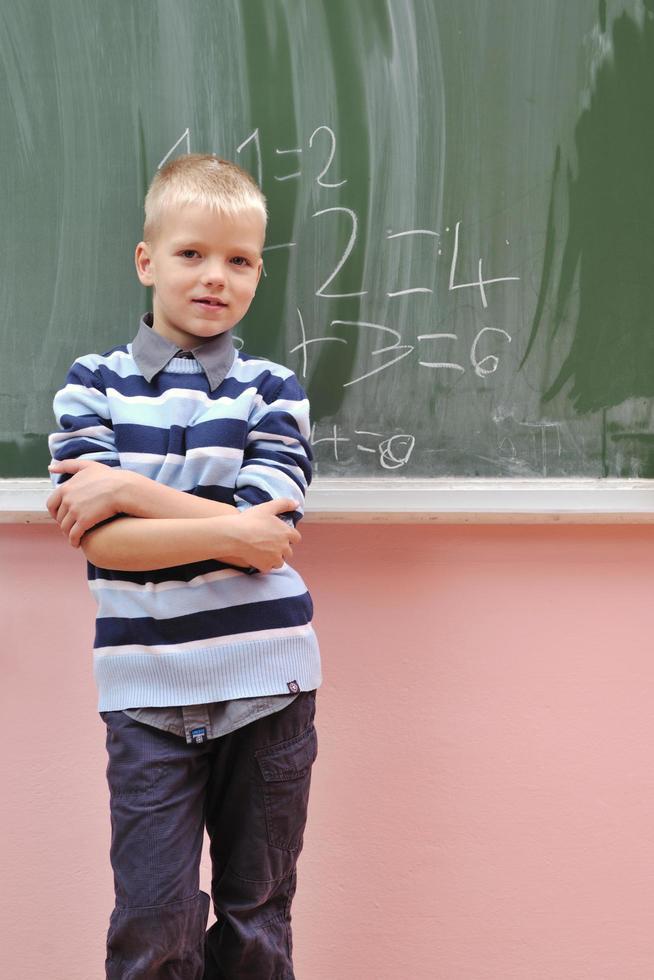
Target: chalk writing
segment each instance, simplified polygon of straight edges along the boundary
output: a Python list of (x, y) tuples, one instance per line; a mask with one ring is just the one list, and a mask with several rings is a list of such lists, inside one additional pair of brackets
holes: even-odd
[(482, 258), (479, 258), (478, 267), (478, 279), (473, 282), (455, 284), (456, 267), (458, 258), (459, 240), (459, 229), (462, 222), (458, 221), (455, 227), (455, 242), (450, 272), (449, 289), (452, 290), (464, 289), (474, 287), (479, 287), (483, 307), (487, 309), (488, 303), (484, 286), (500, 282), (519, 281), (519, 277), (501, 277), (489, 279), (483, 279), (482, 274)]
[[(386, 235), (388, 240), (402, 238), (417, 235), (421, 235), (432, 236), (436, 238), (440, 238), (440, 234), (436, 231), (425, 229), (415, 229)], [(387, 297), (392, 298), (398, 296), (402, 296), (414, 293), (433, 293), (433, 289), (426, 287), (413, 287), (402, 290), (391, 292), (387, 292)]]
[(349, 240), (345, 249), (336, 267), (324, 283), (320, 286), (315, 295), (326, 299), (343, 298), (366, 295), (366, 291), (351, 293), (325, 293), (324, 290), (332, 281), (340, 271), (353, 249), (356, 241), (358, 226), (358, 220), (354, 211), (345, 207), (332, 207), (314, 213), (311, 217), (315, 218), (328, 213), (346, 213), (351, 219), (352, 223), (352, 227)]
[[(295, 178), (299, 178), (302, 174), (301, 169), (292, 173), (281, 176), (274, 175), (274, 179), (278, 181), (283, 181)], [(277, 149), (275, 151), (277, 155), (294, 153), (297, 154), (302, 154), (302, 148), (296, 148), (294, 149), (287, 149), (285, 150)]]
[(321, 125), (315, 129), (310, 138), (308, 147), (312, 148), (314, 139), (319, 132), (323, 131), (329, 134), (331, 142), (331, 148), (328, 161), (324, 168), (316, 178), (317, 183), (321, 186), (327, 188), (336, 188), (345, 184), (348, 180), (343, 180), (339, 182), (331, 183), (324, 182), (322, 178), (326, 173), (332, 164), (336, 149), (336, 138), (332, 129), (326, 125)]
[[(371, 437), (368, 441), (379, 439), (377, 443), (371, 446), (357, 442), (354, 448), (359, 452), (371, 454), (376, 454), (379, 465), (384, 469), (397, 469), (407, 465), (415, 446), (415, 437), (408, 433), (397, 433), (387, 437), (383, 433), (367, 430), (353, 429), (354, 435)], [(326, 443), (332, 447), (334, 461), (340, 461), (339, 452), (339, 444), (348, 444), (349, 448), (353, 440), (348, 436), (338, 435), (339, 428), (336, 423), (331, 426), (331, 434), (320, 438), (316, 438), (316, 422), (311, 428), (311, 447)], [(320, 461), (315, 461), (313, 470), (318, 471)]]
[(160, 161), (157, 166), (158, 171), (167, 161), (182, 142), (186, 142), (185, 150), (187, 154), (191, 152), (190, 143), (190, 130), (188, 127), (168, 152)]
[(263, 171), (262, 156), (259, 129), (257, 128), (235, 149), (239, 155), (242, 151), (250, 142), (254, 143), (256, 153), (257, 175), (257, 180), (260, 187), (262, 186), (263, 180)]
[[(326, 133), (329, 138), (329, 153), (327, 162), (321, 171), (314, 179), (320, 186), (328, 189), (340, 187), (347, 183), (346, 179), (336, 182), (327, 182), (322, 179), (330, 168), (333, 162), (336, 151), (336, 137), (333, 130), (327, 125), (323, 124), (317, 127), (309, 137), (308, 148), (312, 150), (316, 137), (321, 133)], [(257, 127), (247, 138), (237, 146), (236, 151), (239, 155), (249, 143), (253, 142), (256, 150), (256, 167), (258, 183), (262, 187), (264, 178), (260, 134)], [(302, 174), (301, 168), (293, 172), (282, 175), (275, 174), (273, 179), (279, 182), (300, 178)], [(275, 155), (281, 155), (294, 154), (299, 155), (303, 153), (303, 147), (298, 147), (286, 149), (275, 148)]]

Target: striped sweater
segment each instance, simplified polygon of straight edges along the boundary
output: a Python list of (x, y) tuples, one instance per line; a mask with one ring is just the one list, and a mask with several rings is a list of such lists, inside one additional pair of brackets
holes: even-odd
[[(177, 489), (244, 509), (268, 500), (291, 496), (299, 502), (291, 517), (295, 525), (302, 518), (305, 491), (311, 480), (309, 402), (293, 371), (279, 364), (235, 349), (230, 334), (211, 340), (221, 345), (227, 359), (225, 370), (216, 378), (206, 374), (199, 360), (171, 356), (159, 371), (143, 373), (137, 362), (139, 335), (130, 343), (75, 359), (52, 403), (59, 430), (48, 437), (52, 459), (84, 458), (129, 469)], [(248, 572), (213, 559), (163, 569), (129, 572), (100, 568), (87, 561), (88, 584), (97, 603), (93, 666), (99, 694), (98, 711), (152, 706), (185, 705), (316, 689), (322, 683), (319, 647), (312, 625), (313, 602), (301, 577), (288, 563), (268, 573)], [(67, 474), (51, 474), (54, 486), (71, 477)], [(138, 334), (150, 329), (151, 317), (142, 319)]]

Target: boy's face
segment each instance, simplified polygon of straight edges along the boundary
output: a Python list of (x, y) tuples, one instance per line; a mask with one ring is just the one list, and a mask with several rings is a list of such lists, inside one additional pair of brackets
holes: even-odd
[(136, 246), (135, 259), (138, 277), (143, 285), (153, 286), (153, 329), (184, 349), (191, 349), (230, 329), (244, 317), (255, 294), (263, 266), (264, 220), (256, 211), (247, 211), (235, 217), (218, 215), (199, 205), (187, 205), (167, 211), (164, 215), (155, 240), (149, 244), (143, 241)]

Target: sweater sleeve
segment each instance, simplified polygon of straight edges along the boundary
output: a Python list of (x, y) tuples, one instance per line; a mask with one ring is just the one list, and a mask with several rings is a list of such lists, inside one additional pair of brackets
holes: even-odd
[[(96, 461), (111, 466), (121, 466), (116, 446), (105, 387), (98, 373), (83, 363), (83, 359), (77, 359), (67, 373), (64, 386), (54, 395), (53, 410), (59, 430), (48, 435), (48, 447), (53, 461), (82, 458)], [(73, 474), (55, 474), (50, 474), (54, 488), (70, 479)]]
[(266, 385), (259, 395), (259, 402), (249, 419), (246, 445), (242, 466), (236, 478), (234, 500), (239, 511), (270, 500), (288, 497), (298, 502), (295, 510), (287, 512), (289, 522), (296, 526), (304, 515), (304, 506), (306, 490), (312, 479), (312, 452), (310, 442), (309, 400), (295, 375), (291, 374), (279, 382), (278, 377), (271, 376), (269, 380), (275, 383), (266, 392)]

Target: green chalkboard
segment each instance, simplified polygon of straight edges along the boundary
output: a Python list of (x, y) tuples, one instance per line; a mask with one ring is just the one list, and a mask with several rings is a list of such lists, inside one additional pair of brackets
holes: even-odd
[(271, 210), (263, 279), (249, 315), (234, 331), (236, 345), (293, 368), (311, 399), (316, 476), (650, 477), (654, 472), (654, 0), (91, 0), (3, 0), (0, 4), (2, 303), (0, 378), (0, 476), (47, 476), (47, 433), (53, 429), (52, 398), (74, 357), (131, 341), (150, 299), (133, 272), (133, 250), (141, 235), (144, 191), (161, 161), (181, 152), (210, 152), (236, 160), (260, 180)]

